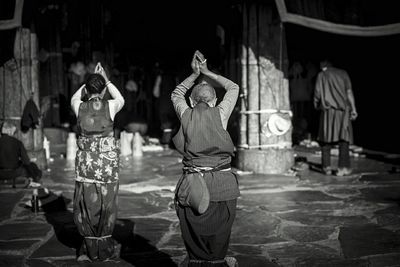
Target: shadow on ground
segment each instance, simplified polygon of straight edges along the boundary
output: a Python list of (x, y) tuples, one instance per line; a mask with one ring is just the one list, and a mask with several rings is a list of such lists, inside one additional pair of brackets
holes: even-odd
[[(158, 266), (173, 267), (177, 266), (172, 260), (170, 255), (160, 251), (155, 247), (150, 244), (150, 241), (139, 235), (134, 233), (135, 223), (133, 220), (125, 219), (117, 219), (117, 221), (113, 232), (113, 236), (117, 242), (121, 244), (121, 259), (131, 264), (136, 267), (147, 267)], [(72, 212), (68, 211), (66, 205), (72, 201), (61, 196), (57, 200), (43, 206), (42, 208), (45, 214), (46, 221), (53, 226), (57, 240), (64, 245), (77, 251), (82, 243), (83, 239), (75, 225)]]

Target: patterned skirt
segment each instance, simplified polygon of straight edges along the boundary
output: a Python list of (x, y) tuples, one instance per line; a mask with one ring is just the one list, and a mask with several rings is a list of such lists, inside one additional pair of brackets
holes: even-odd
[(112, 234), (117, 216), (117, 204), (119, 161), (119, 142), (112, 137), (91, 138), (89, 137), (80, 137), (77, 142), (79, 150), (78, 150), (75, 164), (76, 178), (74, 198), (74, 221), (80, 233), (84, 238), (83, 242), (77, 254), (92, 261), (103, 261), (119, 258), (119, 244), (112, 238)]

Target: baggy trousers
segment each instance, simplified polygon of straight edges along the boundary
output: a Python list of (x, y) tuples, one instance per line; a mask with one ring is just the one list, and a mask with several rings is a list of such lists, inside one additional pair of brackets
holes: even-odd
[(236, 214), (236, 207), (237, 199), (232, 200), (216, 202), (211, 202), (206, 212), (200, 215), (196, 213), (189, 207), (184, 207), (176, 203), (176, 209), (180, 224), (182, 236), (187, 251), (189, 256), (189, 266), (192, 267), (217, 267), (228, 266), (224, 261), (228, 248), (232, 225)]

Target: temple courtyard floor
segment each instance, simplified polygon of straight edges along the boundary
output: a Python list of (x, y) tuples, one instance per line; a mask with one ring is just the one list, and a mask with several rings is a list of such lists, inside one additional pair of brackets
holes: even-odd
[[(400, 175), (397, 163), (367, 158), (351, 158), (355, 173), (347, 177), (326, 176), (312, 168), (283, 175), (260, 175), (238, 171), (241, 196), (238, 200), (237, 213), (233, 227), (228, 255), (236, 257), (241, 267), (296, 266), (341, 266), (357, 267), (366, 266), (400, 266)], [(0, 266), (143, 266), (178, 266), (186, 254), (180, 233), (179, 223), (173, 205), (173, 190), (181, 172), (181, 157), (173, 149), (159, 152), (148, 152), (141, 158), (122, 158), (118, 204), (118, 216), (113, 236), (122, 245), (120, 263), (111, 262), (82, 264), (76, 261), (76, 250), (82, 240), (74, 224), (72, 214), (72, 202), (74, 190), (74, 163), (58, 157), (49, 163), (49, 168), (43, 175), (43, 184), (50, 192), (41, 199), (43, 208), (36, 214), (26, 205), (30, 203), (33, 189), (23, 187), (22, 180), (14, 190), (10, 184), (3, 181), (0, 186)], [(300, 149), (296, 151), (297, 156), (306, 157), (310, 167), (320, 163), (319, 153)]]

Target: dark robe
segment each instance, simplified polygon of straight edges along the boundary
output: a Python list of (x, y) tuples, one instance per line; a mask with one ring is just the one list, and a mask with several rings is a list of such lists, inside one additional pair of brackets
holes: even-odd
[(353, 142), (353, 137), (352, 126), (350, 120), (350, 106), (346, 91), (351, 90), (351, 81), (346, 71), (332, 67), (328, 67), (325, 71), (322, 71), (318, 74), (316, 84), (314, 98), (314, 106), (321, 111), (318, 136), (318, 141), (326, 143), (338, 142), (339, 141)]
[[(210, 204), (207, 210), (202, 214), (198, 214), (189, 207), (184, 207), (178, 204), (176, 206), (177, 214), (180, 221), (180, 225), (184, 242), (189, 255), (189, 266), (227, 266), (224, 260), (228, 248), (232, 224), (234, 220), (236, 212), (236, 200), (239, 195), (238, 185), (236, 176), (231, 170), (226, 171), (215, 171), (205, 172), (203, 176), (210, 193)], [(183, 113), (181, 121), (181, 128), (173, 140), (178, 151), (184, 155), (183, 164), (187, 167), (209, 167), (219, 169), (220, 166), (229, 167), (233, 155), (234, 147), (232, 141), (227, 131), (223, 128), (219, 108), (215, 107), (210, 107), (204, 103), (199, 103), (193, 109), (189, 108)]]

